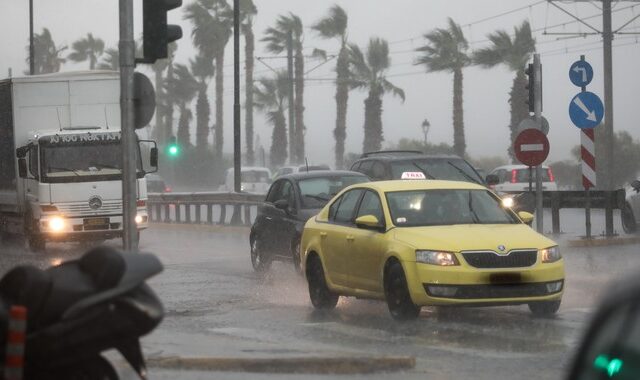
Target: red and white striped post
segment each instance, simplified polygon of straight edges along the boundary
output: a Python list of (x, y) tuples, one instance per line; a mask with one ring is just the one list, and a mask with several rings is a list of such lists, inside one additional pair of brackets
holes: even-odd
[(4, 380), (23, 380), (24, 354), (26, 334), (27, 316), (27, 309), (23, 306), (13, 305), (10, 310), (7, 337), (7, 342), (4, 375)]
[(582, 180), (586, 195), (585, 217), (586, 223), (586, 237), (591, 239), (590, 205), (590, 188), (595, 187), (597, 183), (596, 180), (596, 169), (595, 146), (595, 128), (591, 128), (589, 129), (581, 129), (581, 138)]

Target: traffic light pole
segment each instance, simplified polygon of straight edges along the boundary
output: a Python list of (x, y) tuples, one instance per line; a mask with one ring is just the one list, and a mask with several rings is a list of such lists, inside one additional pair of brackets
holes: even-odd
[(241, 115), (240, 102), (240, 67), (239, 63), (240, 37), (240, 7), (239, 0), (234, 0), (234, 191), (238, 194), (241, 190), (241, 130), (240, 119)]
[(612, 42), (613, 38), (611, 8), (611, 0), (602, 0), (603, 22), (603, 29), (602, 34), (603, 40), (604, 72), (604, 98), (605, 120), (604, 125), (606, 138), (605, 141), (605, 161), (607, 170), (603, 170), (606, 174), (605, 188), (606, 192), (605, 219), (605, 232), (607, 237), (614, 236), (613, 221), (613, 191), (614, 187), (613, 178), (614, 159), (613, 154), (613, 143), (614, 139), (613, 128), (613, 99), (612, 68)]
[(119, 43), (120, 65), (120, 98), (121, 120), (122, 170), (123, 231), (123, 247), (125, 251), (137, 251), (137, 229), (135, 218), (137, 210), (136, 193), (136, 161), (135, 146), (136, 142), (134, 128), (134, 104), (133, 100), (135, 57), (135, 47), (133, 35), (133, 0), (119, 0), (120, 39)]
[[(535, 121), (539, 129), (542, 130), (542, 75), (540, 58), (540, 54), (534, 54), (533, 60), (534, 80), (534, 90), (535, 94), (534, 101), (534, 111)], [(537, 165), (535, 170), (536, 174), (536, 197), (535, 195), (536, 203), (536, 229), (539, 233), (543, 233), (543, 223), (544, 219), (543, 210), (542, 181), (542, 169), (541, 165)]]

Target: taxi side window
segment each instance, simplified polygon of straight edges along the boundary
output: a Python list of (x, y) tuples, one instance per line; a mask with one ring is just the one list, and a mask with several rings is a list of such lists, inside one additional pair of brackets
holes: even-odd
[(359, 199), (363, 192), (363, 189), (356, 189), (349, 191), (341, 196), (340, 200), (335, 202), (332, 206), (332, 208), (337, 205), (337, 208), (332, 215), (330, 209), (330, 220), (334, 222), (339, 223), (348, 224), (353, 223), (355, 211)]
[(381, 203), (379, 198), (377, 194), (372, 191), (367, 191), (364, 196), (361, 202), (356, 218), (367, 215), (372, 215), (376, 217), (380, 223), (384, 224), (384, 216)]

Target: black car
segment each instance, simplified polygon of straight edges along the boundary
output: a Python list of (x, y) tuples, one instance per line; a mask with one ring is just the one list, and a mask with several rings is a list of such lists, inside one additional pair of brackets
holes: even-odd
[(384, 180), (403, 179), (403, 174), (410, 176), (415, 173), (422, 173), (426, 179), (453, 180), (471, 182), (486, 185), (485, 181), (467, 161), (460, 157), (453, 155), (428, 155), (418, 151), (379, 151), (366, 153), (351, 166), (351, 170), (363, 173), (375, 181)]
[(360, 173), (348, 171), (312, 171), (285, 175), (277, 179), (271, 186), (264, 202), (258, 209), (258, 214), (250, 232), (251, 260), (254, 270), (261, 272), (268, 270), (273, 260), (293, 260), (296, 270), (300, 270), (299, 244), (303, 228), (307, 220), (318, 213), (332, 197), (345, 187), (350, 185), (369, 181), (368, 177)]

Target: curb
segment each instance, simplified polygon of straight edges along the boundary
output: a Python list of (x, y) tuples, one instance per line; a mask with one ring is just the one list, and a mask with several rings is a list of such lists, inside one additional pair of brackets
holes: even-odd
[(242, 226), (220, 225), (198, 224), (176, 223), (158, 223), (154, 222), (149, 224), (150, 228), (170, 229), (175, 230), (194, 230), (216, 232), (243, 233), (247, 233), (251, 230), (249, 226)]
[(598, 238), (574, 240), (568, 240), (566, 243), (567, 246), (572, 247), (600, 247), (604, 246), (625, 245), (636, 244), (640, 243), (640, 237), (614, 237), (612, 238)]
[(179, 370), (192, 370), (234, 372), (306, 374), (337, 374), (341, 375), (358, 374), (369, 374), (379, 372), (387, 372), (409, 370), (415, 367), (416, 361), (414, 357), (306, 357), (280, 358), (193, 358), (168, 357), (164, 358), (151, 358), (147, 360), (147, 366), (152, 367)]

